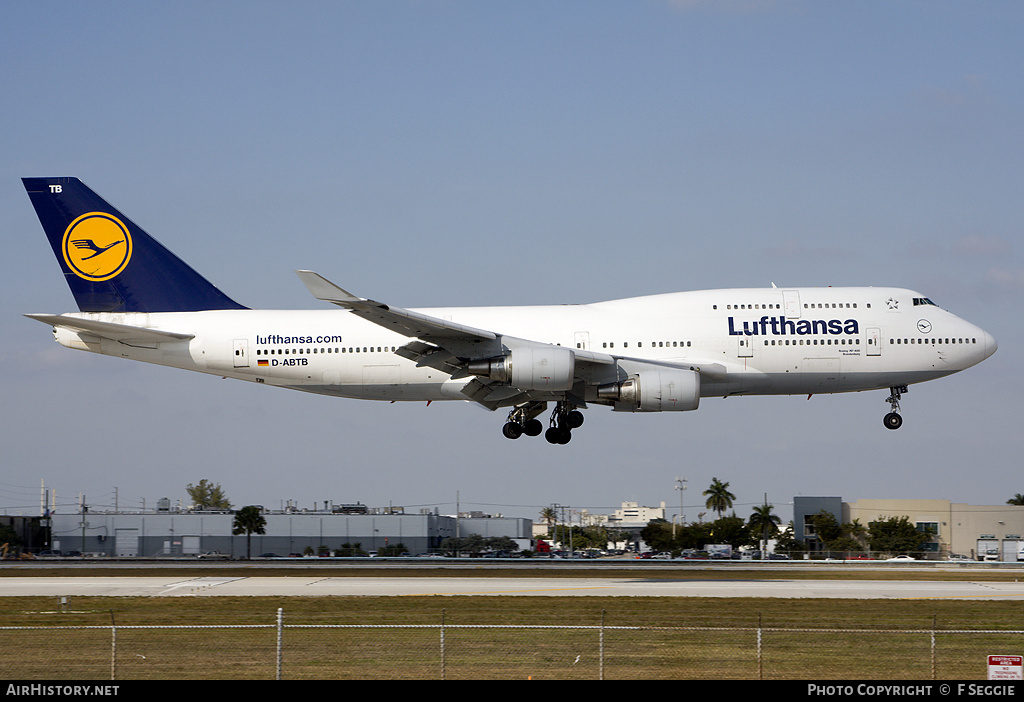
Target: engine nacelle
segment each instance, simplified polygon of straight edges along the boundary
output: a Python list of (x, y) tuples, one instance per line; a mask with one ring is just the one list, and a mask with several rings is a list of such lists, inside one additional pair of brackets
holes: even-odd
[(600, 386), (597, 392), (599, 398), (616, 402), (616, 409), (653, 412), (670, 411), (690, 411), (698, 408), (700, 397), (700, 377), (698, 372), (688, 370), (653, 369), (640, 371), (634, 376), (624, 381)]
[(557, 346), (532, 346), (528, 345), (512, 349), (508, 355), (470, 362), (467, 368), (470, 373), (490, 378), (522, 389), (554, 391), (565, 391), (571, 389), (574, 381), (575, 369), (575, 353), (568, 348)]

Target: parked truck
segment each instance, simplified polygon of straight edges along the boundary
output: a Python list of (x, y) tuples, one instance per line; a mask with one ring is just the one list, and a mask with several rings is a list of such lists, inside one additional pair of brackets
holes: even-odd
[(707, 552), (710, 559), (731, 559), (733, 551), (732, 546), (728, 544), (705, 544), (703, 550)]

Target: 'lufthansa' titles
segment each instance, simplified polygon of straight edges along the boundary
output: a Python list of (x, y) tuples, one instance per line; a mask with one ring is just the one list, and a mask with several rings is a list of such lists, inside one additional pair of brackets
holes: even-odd
[[(773, 335), (781, 336), (792, 335), (855, 335), (859, 333), (859, 325), (856, 319), (848, 319), (844, 321), (838, 319), (824, 320), (791, 320), (784, 317), (775, 317), (763, 316), (758, 320), (737, 322), (731, 315), (728, 319), (728, 326), (729, 334), (734, 336)], [(736, 328), (741, 323), (743, 328)]]

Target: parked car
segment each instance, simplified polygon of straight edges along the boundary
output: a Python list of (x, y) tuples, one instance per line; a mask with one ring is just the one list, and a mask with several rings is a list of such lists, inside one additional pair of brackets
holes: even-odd
[(886, 562), (914, 562), (918, 560), (908, 555), (903, 554), (887, 559), (886, 558)]
[(218, 560), (230, 560), (230, 555), (215, 551), (214, 551), (197, 554), (197, 558), (201, 559)]

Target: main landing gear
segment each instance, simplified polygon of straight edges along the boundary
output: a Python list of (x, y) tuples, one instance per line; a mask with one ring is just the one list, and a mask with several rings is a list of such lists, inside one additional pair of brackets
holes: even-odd
[(536, 436), (543, 432), (546, 440), (552, 444), (567, 444), (571, 439), (571, 430), (582, 426), (585, 416), (568, 401), (558, 401), (551, 416), (548, 429), (544, 431), (542, 422), (536, 418), (546, 407), (545, 402), (531, 402), (517, 406), (510, 411), (508, 418), (502, 429), (503, 436), (510, 439), (518, 439), (521, 435)]
[(568, 444), (571, 439), (571, 430), (581, 426), (584, 421), (584, 415), (568, 402), (562, 401), (557, 403), (550, 419), (549, 428), (545, 433), (545, 439), (552, 444)]
[(510, 439), (517, 439), (524, 434), (528, 436), (537, 436), (544, 431), (542, 422), (535, 417), (546, 409), (546, 402), (533, 401), (518, 405), (510, 411), (507, 420), (502, 429), (503, 436)]
[(886, 428), (893, 430), (899, 429), (902, 425), (903, 421), (902, 417), (899, 413), (901, 395), (909, 391), (906, 385), (902, 386), (895, 386), (890, 388), (890, 395), (886, 401), (890, 403), (891, 411), (885, 415), (883, 422)]

